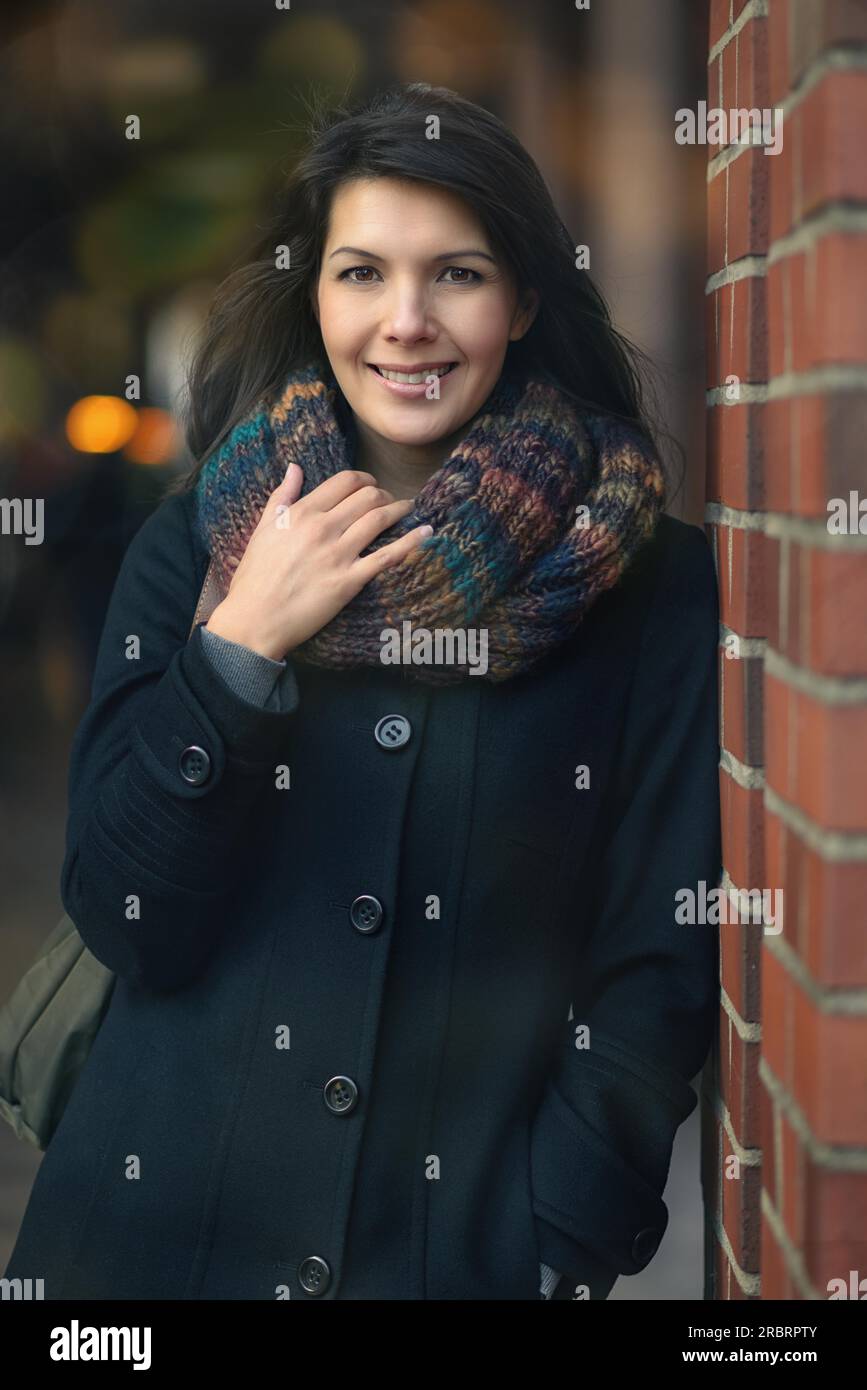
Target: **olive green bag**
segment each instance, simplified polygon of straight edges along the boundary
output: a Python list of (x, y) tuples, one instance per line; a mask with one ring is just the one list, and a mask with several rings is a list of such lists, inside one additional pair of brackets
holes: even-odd
[(44, 943), (40, 954), (0, 1012), (0, 1111), (18, 1136), (45, 1150), (63, 1112), (109, 1004), (115, 976), (86, 949), (70, 917), (65, 914)]
[[(70, 917), (65, 913), (40, 949), (36, 959), (0, 1011), (0, 1112), (18, 1136), (43, 1150), (47, 1148), (73, 1090), (110, 1003), (116, 976), (88, 951)], [(209, 617), (220, 598), (212, 561), (208, 568), (190, 631)]]

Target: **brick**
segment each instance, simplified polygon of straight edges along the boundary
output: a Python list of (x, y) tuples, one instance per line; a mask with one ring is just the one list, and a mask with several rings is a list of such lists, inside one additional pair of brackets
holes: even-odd
[(798, 852), (803, 868), (803, 933), (799, 945), (800, 952), (813, 977), (825, 987), (867, 988), (867, 934), (863, 931), (864, 904), (867, 899), (867, 863), (856, 861), (828, 862), (803, 845)]
[(766, 381), (768, 372), (767, 345), (766, 286), (764, 275), (736, 280), (726, 287), (720, 306), (720, 375), (723, 379), (734, 373), (742, 383), (761, 383)]
[(867, 468), (864, 458), (863, 442), (867, 435), (867, 391), (832, 391), (823, 396), (812, 393), (764, 402), (759, 419), (763, 426), (764, 442), (758, 456), (766, 461), (766, 504), (768, 512), (788, 512), (794, 516), (815, 517), (828, 521), (828, 498), (848, 498), (850, 489), (860, 489), (867, 496)]
[(705, 385), (708, 390), (720, 382), (719, 356), (719, 342), (720, 298), (723, 292), (722, 288), (711, 292), (706, 298), (704, 322), (705, 326)]
[[(793, 1089), (792, 1067), (794, 1055), (793, 1037), (794, 1017), (794, 988), (792, 979), (778, 959), (769, 950), (762, 953), (762, 1053), (779, 1082), (791, 1093)], [(762, 1134), (762, 1146), (766, 1154), (769, 1143), (773, 1143), (773, 1135)]]
[(764, 745), (767, 785), (819, 824), (833, 830), (860, 831), (867, 822), (867, 784), (862, 771), (867, 765), (867, 705), (830, 705), (767, 674), (764, 685)]
[(861, 0), (822, 0), (821, 4), (814, 0), (789, 0), (788, 26), (788, 85), (793, 86), (803, 75), (811, 62), (829, 47), (850, 43), (867, 41), (867, 9)]
[(726, 1301), (732, 1297), (731, 1290), (735, 1283), (732, 1276), (727, 1253), (716, 1237), (714, 1237), (713, 1262), (715, 1299)]
[(775, 106), (781, 105), (789, 90), (788, 51), (789, 38), (788, 31), (788, 0), (769, 0), (767, 20), (768, 30), (769, 84), (769, 104)]
[(792, 494), (795, 481), (792, 475), (798, 444), (792, 432), (792, 398), (778, 398), (765, 402), (763, 419), (765, 442), (764, 454), (766, 461), (765, 492), (767, 510), (774, 512), (787, 512), (791, 510)]
[(746, 148), (728, 165), (728, 262), (731, 263), (747, 255), (765, 255), (768, 249), (769, 185), (769, 166), (773, 161), (759, 148)]
[[(743, 789), (728, 774), (720, 770), (721, 794), (721, 818), (725, 851), (725, 864), (733, 882), (740, 890), (761, 887), (763, 880), (763, 839), (762, 832), (763, 800), (761, 791)], [(736, 931), (741, 929), (738, 924), (726, 924), (721, 930)]]
[[(867, 235), (846, 235), (839, 233), (830, 233), (821, 239), (813, 254), (816, 258), (815, 275), (808, 278), (806, 316), (803, 330), (809, 335), (810, 359), (813, 363), (860, 362), (867, 360), (867, 316), (864, 312), (864, 304), (867, 299)], [(801, 327), (796, 321), (795, 331)]]
[(798, 950), (801, 937), (805, 893), (803, 889), (803, 863), (796, 851), (797, 847), (785, 824), (766, 809), (765, 830), (765, 865), (766, 885), (772, 895), (771, 899), (775, 918), (778, 899), (777, 894), (782, 893), (782, 931), (773, 938), (784, 943), (794, 951)]
[(762, 17), (753, 19), (744, 25), (737, 35), (737, 76), (735, 106), (740, 108), (764, 110), (769, 107), (768, 45), (768, 33), (766, 20)]
[(797, 636), (802, 624), (802, 606), (806, 609), (806, 598), (803, 588), (798, 560), (799, 546), (789, 538), (785, 537), (779, 540), (779, 562), (777, 578), (777, 593), (776, 620), (771, 623), (772, 642), (775, 649), (792, 660), (796, 660)]
[(729, 23), (731, 7), (731, 0), (710, 0), (709, 17), (708, 46), (712, 49), (720, 40), (729, 28)]
[(792, 370), (790, 325), (791, 319), (791, 268), (793, 257), (786, 257), (769, 265), (766, 278), (767, 311), (769, 330), (768, 359), (768, 372), (771, 378), (778, 377)]
[(779, 1204), (774, 1128), (775, 1104), (769, 1091), (760, 1079), (758, 1083), (757, 1096), (758, 1102), (760, 1147), (762, 1151), (762, 1183), (772, 1205), (777, 1208)]
[(774, 1231), (763, 1213), (761, 1221), (761, 1296), (763, 1301), (771, 1300), (788, 1301), (796, 1296), (783, 1252), (780, 1248)]
[(833, 706), (791, 687), (765, 672), (765, 720), (766, 784), (819, 825), (838, 831), (860, 832), (867, 823), (867, 779), (863, 778), (864, 753), (867, 748), (867, 704)]
[[(727, 112), (737, 106), (736, 90), (739, 68), (738, 37), (731, 40), (724, 49), (717, 60), (721, 82), (721, 98), (718, 104)], [(717, 86), (709, 83), (709, 95), (718, 91)], [(730, 136), (730, 126), (727, 121), (726, 134)], [(708, 105), (717, 104), (715, 96), (713, 102)]]
[(867, 236), (829, 233), (805, 252), (789, 255), (770, 264), (767, 276), (767, 310), (769, 318), (769, 346), (768, 369), (772, 378), (791, 371), (804, 372), (815, 366), (867, 361), (867, 317), (861, 309), (867, 295)]
[(763, 763), (763, 663), (761, 657), (728, 657), (722, 644), (719, 652), (720, 670), (719, 680), (722, 746), (742, 763), (752, 767), (761, 767)]
[[(867, 676), (867, 552), (819, 550), (798, 546), (798, 564), (807, 599), (793, 638), (794, 660), (812, 670), (834, 676)], [(867, 745), (861, 750), (867, 767)]]
[[(793, 1011), (792, 1053), (787, 1081), (813, 1135), (828, 1144), (864, 1146), (867, 1142), (867, 1075), (863, 1064), (867, 1052), (867, 1016), (828, 1013), (818, 1009), (801, 987), (792, 981), (790, 1006)], [(771, 973), (768, 969), (768, 951), (762, 962), (763, 982)]]
[(758, 384), (767, 380), (767, 282), (763, 275), (751, 275), (732, 284), (735, 299), (734, 338), (732, 345), (732, 369), (742, 380)]
[(774, 812), (768, 805), (765, 809), (765, 869), (768, 887), (773, 891), (778, 888), (786, 890), (793, 870), (791, 841), (788, 827)]
[(789, 320), (786, 326), (787, 341), (787, 355), (794, 372), (804, 372), (816, 363), (814, 331), (814, 292), (817, 264), (817, 248), (812, 247), (804, 254), (788, 257), (790, 306)]
[(782, 147), (776, 155), (765, 157), (769, 166), (768, 182), (769, 238), (772, 244), (791, 231), (795, 221), (796, 156), (800, 147), (799, 134), (800, 111), (796, 108), (784, 121)]
[[(735, 1010), (747, 1022), (759, 1021), (760, 993), (761, 925), (743, 924), (729, 924), (720, 930), (721, 979), (722, 987), (730, 999)], [(728, 1024), (728, 1015), (723, 1012), (723, 1017)], [(719, 1088), (723, 1092), (722, 1080)]]
[[(831, 1280), (842, 1278), (848, 1287), (850, 1282), (850, 1271), (854, 1268), (864, 1279), (867, 1268), (867, 1241), (857, 1239), (857, 1232), (853, 1229), (846, 1238), (833, 1240), (818, 1232), (803, 1245), (802, 1256), (811, 1285), (822, 1299), (830, 1298), (829, 1284)], [(866, 1293), (862, 1290), (858, 1297), (863, 1301)]]
[[(708, 66), (707, 91), (706, 97), (708, 110), (723, 104), (723, 82), (725, 49)], [(720, 152), (720, 145), (707, 143), (707, 163), (709, 164)], [(733, 61), (733, 47), (729, 61)]]
[(728, 172), (723, 168), (713, 178), (707, 186), (707, 274), (712, 275), (725, 267), (727, 186)]
[(805, 96), (803, 104), (798, 110), (799, 128), (800, 177), (797, 182), (804, 198), (795, 213), (800, 220), (829, 203), (844, 200), (867, 201), (867, 163), (865, 159), (864, 132), (867, 128), (867, 73), (860, 71), (836, 71), (830, 73)]
[(801, 1143), (797, 1134), (787, 1118), (785, 1111), (781, 1108), (780, 1117), (782, 1180), (779, 1185), (780, 1195), (780, 1209), (784, 1224), (793, 1242), (798, 1246), (802, 1244), (805, 1232), (804, 1219), (804, 1162)]
[(766, 538), (762, 532), (731, 526), (720, 526), (718, 530), (720, 595), (720, 616), (723, 623), (744, 636), (764, 636), (767, 629), (764, 580), (766, 557), (771, 554), (765, 544)]
[(803, 1240), (805, 1247), (819, 1247), (823, 1245), (837, 1247), (843, 1258), (843, 1265), (837, 1277), (847, 1277), (849, 1268), (860, 1268), (862, 1277), (867, 1276), (867, 1172), (836, 1171), (820, 1165), (804, 1150), (802, 1163), (803, 1177)]
[(794, 776), (791, 766), (792, 757), (793, 733), (791, 726), (794, 715), (793, 693), (785, 684), (766, 670), (764, 684), (764, 729), (765, 775), (766, 784), (785, 800), (791, 801)]
[(760, 1044), (742, 1039), (733, 1024), (730, 1024), (729, 1052), (731, 1064), (723, 1078), (722, 1097), (729, 1112), (732, 1128), (740, 1144), (746, 1148), (760, 1148), (760, 1129), (758, 1109), (758, 1071)]
[(867, 936), (863, 929), (863, 904), (867, 897), (867, 864), (857, 861), (828, 861), (804, 844), (798, 835), (770, 809), (765, 808), (766, 879), (770, 889), (783, 888), (786, 907), (782, 937), (801, 959), (818, 985), (827, 988), (863, 988), (867, 983)]
[[(864, 431), (867, 426), (867, 392), (834, 390), (824, 396), (814, 395), (797, 397), (793, 399), (794, 427), (798, 434), (799, 446), (794, 462), (797, 467), (791, 507), (795, 514), (819, 518), (827, 525), (830, 515), (829, 501), (843, 499), (848, 509), (850, 490), (860, 491), (861, 499), (867, 498), (867, 474), (863, 454)], [(861, 534), (867, 534), (861, 519)]]
[(830, 706), (803, 693), (792, 691), (790, 697), (793, 709), (795, 755), (793, 801), (812, 819), (822, 826), (842, 831), (861, 832), (867, 823), (867, 778), (864, 774), (867, 746), (867, 704), (850, 706)]
[(736, 1263), (747, 1273), (757, 1274), (759, 1270), (760, 1214), (759, 1196), (761, 1183), (761, 1173), (759, 1168), (741, 1164), (739, 1177), (726, 1177), (726, 1156), (724, 1152), (722, 1188), (723, 1223)]
[[(850, 1284), (850, 1270), (855, 1269), (863, 1279), (867, 1268), (867, 1241), (857, 1241), (857, 1232), (853, 1231), (848, 1238), (841, 1240), (831, 1240), (819, 1233), (804, 1244), (802, 1255), (808, 1278), (818, 1297), (827, 1300), (830, 1296), (830, 1280), (842, 1278), (848, 1288)], [(865, 1294), (863, 1288), (858, 1296), (863, 1301)]]
[(764, 542), (764, 600), (766, 620), (766, 633), (772, 645), (779, 647), (780, 643), (777, 635), (780, 607), (781, 561), (785, 548), (790, 542), (765, 535)]
[(764, 510), (766, 503), (765, 490), (763, 413), (768, 405), (759, 401), (711, 406), (707, 412), (707, 497), (739, 510)]

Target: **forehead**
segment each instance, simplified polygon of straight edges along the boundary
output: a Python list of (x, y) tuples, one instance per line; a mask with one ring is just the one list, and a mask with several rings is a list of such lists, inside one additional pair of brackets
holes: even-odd
[(453, 245), (472, 245), (491, 253), (491, 247), (483, 225), (473, 209), (457, 194), (434, 185), (382, 178), (353, 180), (342, 185), (336, 190), (331, 205), (327, 238), (329, 245), (351, 240), (353, 244), (371, 250), (381, 249), (370, 244), (373, 238), (387, 239), (402, 246), (410, 239), (419, 251), (446, 249), (439, 246), (443, 236), (453, 237), (462, 233), (464, 240)]

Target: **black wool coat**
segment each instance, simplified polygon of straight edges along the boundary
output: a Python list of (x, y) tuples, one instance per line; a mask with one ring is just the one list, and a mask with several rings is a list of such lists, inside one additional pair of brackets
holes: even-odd
[(675, 1131), (697, 1104), (691, 1083), (709, 1050), (718, 998), (718, 927), (676, 923), (676, 892), (719, 884), (718, 602), (713, 558), (703, 530), (666, 516), (617, 585), (595, 603), (575, 635), (525, 674), (496, 685), (476, 676), (448, 688), (420, 685), (395, 666), (340, 672), (293, 663), (298, 693), (283, 709), (259, 709), (232, 692), (205, 656), (201, 625), (188, 637), (208, 559), (193, 530), (193, 494), (166, 497), (130, 543), (108, 608), (89, 705), (73, 743), (63, 901), (89, 949), (118, 975), (111, 1004), (70, 1102), (41, 1163), (6, 1277), (43, 1277), (47, 1299), (538, 1299), (540, 1260), (564, 1272), (560, 1298), (582, 1282), (596, 1299), (651, 1260), (669, 1220), (663, 1197)]

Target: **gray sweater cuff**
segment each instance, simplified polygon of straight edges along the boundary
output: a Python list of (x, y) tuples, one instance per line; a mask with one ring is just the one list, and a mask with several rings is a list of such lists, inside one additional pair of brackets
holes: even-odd
[(540, 1293), (546, 1300), (551, 1298), (562, 1276), (560, 1274), (545, 1263), (540, 1263), (540, 1274), (541, 1278)]
[(203, 625), (202, 630), (203, 649), (220, 677), (238, 697), (262, 709), (281, 711), (294, 709), (298, 702), (298, 690), (294, 671), (286, 659), (276, 661), (215, 633)]

